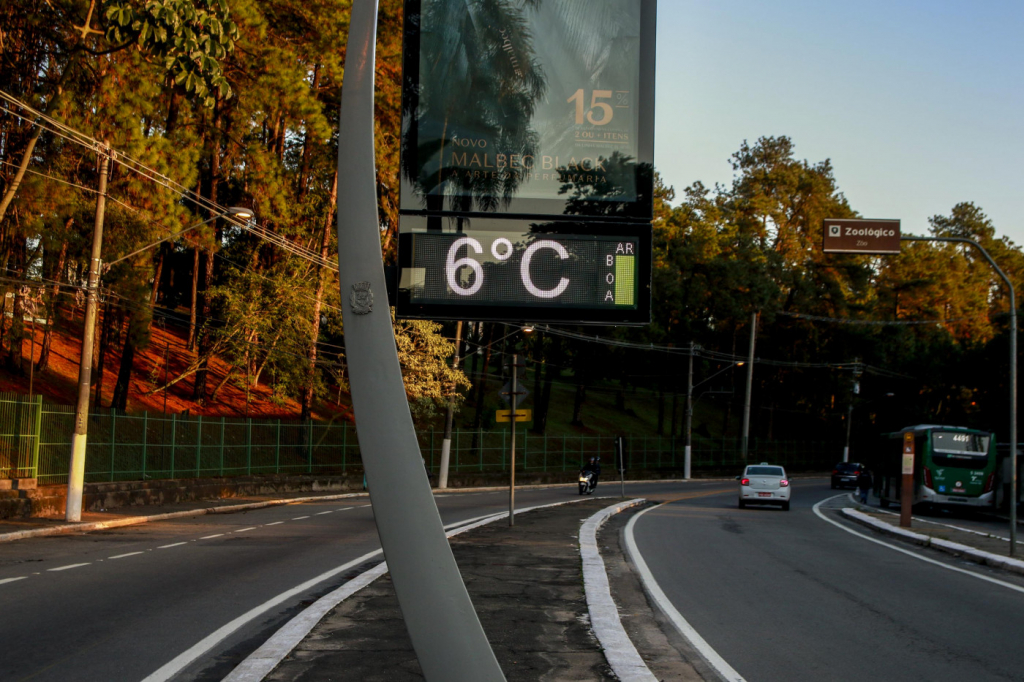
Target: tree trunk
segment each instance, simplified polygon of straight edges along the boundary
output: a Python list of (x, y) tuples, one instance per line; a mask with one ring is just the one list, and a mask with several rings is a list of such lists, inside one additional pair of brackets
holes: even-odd
[(209, 323), (212, 307), (210, 302), (209, 291), (212, 286), (214, 260), (212, 253), (208, 253), (205, 258), (203, 293), (202, 318), (198, 332), (198, 343), (199, 353), (203, 358), (201, 365), (196, 375), (193, 391), (193, 399), (200, 405), (205, 404), (206, 396), (206, 384), (208, 372), (208, 354), (211, 338)]
[(161, 246), (157, 248), (154, 265), (155, 269), (153, 285), (150, 297), (150, 307), (155, 306), (157, 303), (160, 287), (164, 262), (167, 258), (164, 247)]
[[(318, 266), (318, 277), (312, 313), (312, 323), (310, 343), (307, 353), (308, 364), (306, 381), (301, 398), (301, 411), (300, 418), (303, 422), (310, 417), (314, 396), (316, 363), (317, 359), (317, 341), (319, 336), (322, 301), (327, 279), (327, 270), (322, 266)], [(326, 223), (324, 227), (320, 248), (320, 256), (322, 260), (326, 260), (330, 241), (331, 228), (334, 222), (334, 212), (337, 200), (337, 171), (335, 171)]]
[(127, 401), (136, 350), (136, 342), (132, 332), (133, 328), (134, 318), (137, 313), (133, 313), (129, 321), (121, 356), (119, 369), (111, 402), (111, 407), (122, 410), (127, 410)]
[[(308, 190), (308, 181), (310, 169), (312, 145), (311, 133), (307, 124), (303, 145), (303, 150), (300, 173), (298, 180), (298, 197), (300, 202), (304, 199)], [(321, 68), (320, 64), (315, 64), (311, 90), (315, 98), (319, 85), (321, 72)], [(336, 199), (336, 189), (334, 195)]]
[(197, 300), (199, 276), (200, 255), (198, 246), (193, 248), (193, 260), (191, 290), (191, 297), (189, 327), (187, 343), (187, 349), (190, 351), (195, 351), (197, 331)]
[[(58, 312), (60, 289), (60, 283), (63, 279), (68, 246), (68, 241), (63, 241), (58, 257), (56, 268), (52, 274), (52, 278), (54, 283), (50, 290), (49, 302), (47, 308), (47, 322), (42, 341), (39, 359), (36, 366), (37, 372), (47, 369), (49, 356), (52, 343), (52, 334)], [(73, 219), (69, 219), (66, 226), (69, 230), (73, 222)]]
[(94, 372), (94, 388), (95, 392), (94, 405), (97, 409), (102, 407), (102, 393), (105, 365), (105, 357), (111, 341), (111, 337), (115, 326), (118, 326), (118, 337), (120, 330), (120, 325), (115, 325), (114, 319), (115, 315), (111, 304), (108, 303), (104, 308), (103, 315), (95, 322), (101, 327), (101, 332), (98, 337), (98, 348), (94, 354), (95, 361)]

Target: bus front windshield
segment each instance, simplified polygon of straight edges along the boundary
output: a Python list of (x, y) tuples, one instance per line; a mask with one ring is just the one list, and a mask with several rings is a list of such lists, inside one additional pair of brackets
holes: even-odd
[(933, 459), (937, 465), (978, 467), (983, 466), (988, 457), (990, 436), (976, 433), (934, 431), (932, 435), (932, 441)]

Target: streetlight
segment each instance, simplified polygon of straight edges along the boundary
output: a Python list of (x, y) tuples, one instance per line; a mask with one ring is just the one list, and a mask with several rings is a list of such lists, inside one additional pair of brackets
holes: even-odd
[(684, 452), (684, 479), (689, 480), (691, 476), (692, 448), (691, 437), (692, 439), (693, 389), (709, 381), (727, 370), (744, 365), (745, 361), (735, 361), (705, 379), (697, 384), (693, 384), (693, 364), (694, 350), (700, 348), (691, 342), (689, 360), (686, 418), (686, 438)]
[(79, 379), (72, 448), (69, 470), (65, 516), (66, 522), (79, 522), (81, 517), (84, 482), (92, 360), (98, 304), (98, 295), (100, 271), (105, 271), (110, 266), (184, 233), (220, 218), (229, 216), (245, 220), (254, 216), (251, 210), (237, 207), (229, 208), (202, 222), (170, 235), (103, 266), (101, 256), (102, 239), (108, 171), (110, 158), (108, 150), (101, 152), (100, 180), (87, 290), (87, 302), (80, 358)]

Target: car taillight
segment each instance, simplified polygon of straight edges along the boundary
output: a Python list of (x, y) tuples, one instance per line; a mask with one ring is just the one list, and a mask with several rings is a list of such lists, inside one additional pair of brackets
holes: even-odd
[(790, 482), (786, 479), (782, 479), (780, 482), (780, 486), (783, 487), (788, 487)]
[(929, 468), (925, 467), (924, 470), (924, 482), (926, 487), (933, 488), (933, 483), (932, 476), (931, 472)]
[(839, 473), (838, 469), (833, 469), (832, 474), (834, 475), (838, 475)]
[(995, 474), (996, 473), (992, 472), (987, 479), (982, 493), (986, 493), (992, 491), (994, 486), (994, 478)]
[(749, 478), (743, 478), (741, 481), (741, 485), (743, 486), (747, 486), (751, 483), (750, 482)]

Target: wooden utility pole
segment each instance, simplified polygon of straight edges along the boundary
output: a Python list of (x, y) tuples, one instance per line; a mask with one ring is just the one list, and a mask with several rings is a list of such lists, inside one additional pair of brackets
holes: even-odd
[(66, 522), (81, 522), (85, 466), (91, 375), (95, 330), (98, 306), (98, 293), (101, 265), (101, 252), (110, 157), (109, 146), (105, 143), (99, 151), (100, 166), (98, 191), (88, 280), (86, 310), (80, 358), (79, 381), (73, 440), (69, 474), (66, 507)]

